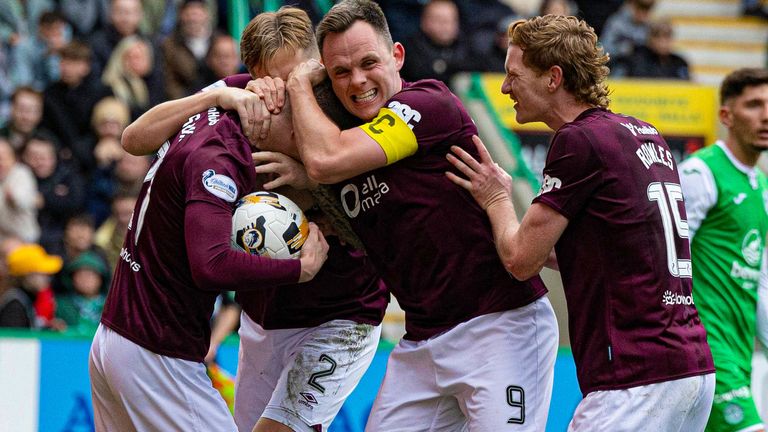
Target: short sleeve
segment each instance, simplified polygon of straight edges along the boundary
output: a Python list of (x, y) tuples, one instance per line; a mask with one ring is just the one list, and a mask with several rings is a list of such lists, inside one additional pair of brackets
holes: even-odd
[(702, 160), (697, 157), (691, 157), (679, 165), (679, 172), (681, 184), (683, 191), (686, 210), (686, 214), (689, 230), (689, 238), (693, 239), (695, 233), (701, 225), (710, 209), (716, 204), (718, 195), (714, 177), (710, 169)]
[(186, 189), (186, 202), (195, 201), (203, 201), (218, 205), (231, 207), (241, 194), (249, 188), (241, 172), (246, 168), (234, 157), (223, 141), (217, 139), (211, 139), (200, 147), (193, 156), (188, 158), (184, 166), (184, 181)]
[(601, 159), (594, 149), (593, 144), (585, 134), (578, 130), (563, 130), (555, 135), (548, 154), (546, 164), (543, 171), (544, 177), (539, 194), (532, 202), (540, 202), (547, 205), (562, 214), (567, 218), (571, 219), (581, 212), (594, 192), (603, 182)]

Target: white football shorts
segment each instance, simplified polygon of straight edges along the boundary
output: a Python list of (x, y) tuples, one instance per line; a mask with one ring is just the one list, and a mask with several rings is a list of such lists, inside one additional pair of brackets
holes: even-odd
[(96, 432), (160, 431), (237, 432), (237, 428), (224, 400), (212, 386), (203, 363), (195, 362), (156, 354), (130, 341), (107, 327), (99, 325), (90, 349), (89, 364), (95, 427)]
[(242, 312), (241, 316), (239, 357), (235, 391), (235, 420), (241, 431), (251, 431), (258, 420), (262, 416), (291, 427), (295, 431), (326, 431), (328, 427), (371, 363), (377, 349), (382, 326), (362, 324), (347, 320), (333, 320), (316, 327), (307, 328), (266, 330)]
[(474, 431), (543, 431), (546, 424), (553, 384), (554, 367), (558, 344), (558, 328), (554, 312), (548, 299), (543, 297), (532, 303), (517, 309), (480, 316), (458, 325), (446, 332), (424, 341), (401, 340), (390, 355), (384, 380), (378, 394), (366, 427), (366, 432), (453, 432), (469, 430)]
[(686, 432), (703, 431), (707, 423), (713, 402), (715, 387), (715, 373), (707, 374), (628, 388), (629, 389), (596, 391), (590, 393), (580, 402), (568, 427), (568, 432), (620, 432), (624, 431), (641, 432)]

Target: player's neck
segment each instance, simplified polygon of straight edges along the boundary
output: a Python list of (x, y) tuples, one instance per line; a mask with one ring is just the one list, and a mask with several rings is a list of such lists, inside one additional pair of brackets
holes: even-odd
[(726, 146), (734, 157), (743, 164), (749, 167), (754, 167), (757, 163), (761, 152), (752, 149), (750, 145), (739, 143), (734, 137), (728, 137), (725, 141)]
[(573, 101), (562, 103), (556, 103), (552, 105), (552, 110), (549, 119), (545, 122), (552, 130), (556, 131), (564, 125), (573, 121), (577, 118), (585, 111), (595, 107), (590, 105)]

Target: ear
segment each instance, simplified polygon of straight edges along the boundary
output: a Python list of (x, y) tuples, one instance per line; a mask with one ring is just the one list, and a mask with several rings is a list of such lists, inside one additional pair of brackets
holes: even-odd
[(721, 105), (718, 113), (720, 121), (726, 128), (730, 128), (733, 123), (732, 119), (733, 119), (731, 110), (729, 106), (725, 105)]
[(393, 50), (393, 55), (395, 62), (396, 71), (400, 71), (404, 63), (405, 55), (405, 50), (403, 45), (399, 42), (394, 42), (392, 50)]
[(563, 85), (563, 69), (559, 66), (555, 65), (550, 68), (547, 73), (549, 78), (549, 83), (548, 81), (547, 87), (550, 92), (553, 92)]

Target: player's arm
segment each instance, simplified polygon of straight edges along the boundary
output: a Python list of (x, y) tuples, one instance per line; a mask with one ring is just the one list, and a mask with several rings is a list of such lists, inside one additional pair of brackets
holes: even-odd
[(231, 208), (201, 200), (189, 202), (185, 210), (185, 238), (191, 272), (196, 284), (203, 289), (236, 291), (261, 287), (308, 281), (312, 279), (319, 270), (327, 256), (328, 246), (316, 225), (310, 222), (310, 232), (301, 252), (300, 259), (277, 260), (248, 254), (233, 249), (230, 244)]
[(218, 87), (179, 99), (168, 101), (155, 106), (139, 117), (124, 130), (121, 140), (121, 144), (126, 151), (135, 155), (144, 155), (151, 154), (158, 150), (163, 143), (179, 131), (188, 118), (213, 106), (219, 106), (225, 110), (236, 110), (240, 119), (244, 134), (253, 140), (262, 133), (262, 129), (268, 130), (269, 113), (260, 98), (250, 91), (231, 87)]
[(553, 248), (568, 224), (568, 219), (547, 205), (535, 203), (528, 209), (522, 221), (518, 220), (510, 194), (512, 178), (495, 163), (479, 138), (475, 135), (473, 138), (478, 150), (480, 161), (475, 160), (472, 156), (457, 146), (452, 147), (454, 154), (448, 154), (447, 158), (467, 179), (460, 177), (450, 172), (445, 173), (454, 183), (468, 190), (487, 213), (491, 222), (494, 240), (499, 255), (506, 269), (518, 280), (525, 280), (539, 273), (544, 265), (554, 260)]
[(296, 67), (289, 77), (287, 87), (291, 104), (293, 125), (299, 154), (310, 178), (324, 184), (337, 183), (365, 172), (387, 165), (388, 157), (381, 145), (367, 134), (359, 127), (342, 131), (323, 113), (315, 98), (313, 91), (313, 84), (308, 78), (303, 68), (311, 67), (312, 63), (306, 62)]
[(717, 203), (717, 190), (712, 172), (706, 164), (699, 158), (693, 157), (680, 164), (679, 169), (679, 174), (684, 197), (689, 234), (689, 238), (691, 241), (706, 217), (708, 212)]

